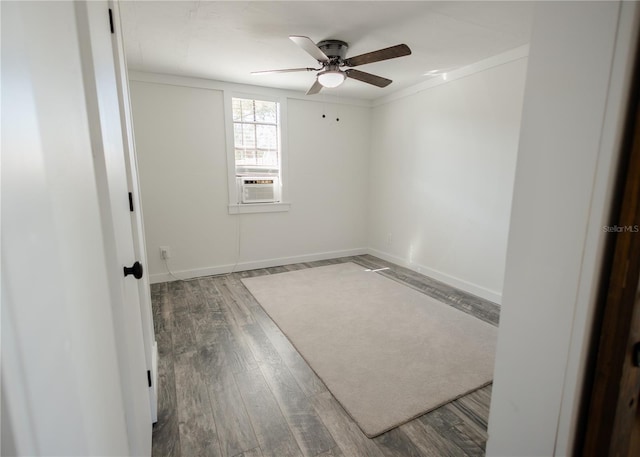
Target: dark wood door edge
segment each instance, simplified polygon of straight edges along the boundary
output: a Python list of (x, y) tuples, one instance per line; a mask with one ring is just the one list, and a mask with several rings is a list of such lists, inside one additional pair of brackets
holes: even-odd
[(636, 59), (625, 124), (625, 133), (619, 163), (617, 184), (609, 226), (617, 228), (610, 232), (603, 263), (599, 302), (592, 332), (591, 356), (584, 385), (584, 393), (574, 450), (574, 455), (586, 457), (627, 456), (631, 434), (638, 412), (638, 396), (640, 385), (640, 369), (632, 365), (633, 328), (639, 317), (635, 305), (640, 269), (640, 157), (640, 42), (636, 47)]

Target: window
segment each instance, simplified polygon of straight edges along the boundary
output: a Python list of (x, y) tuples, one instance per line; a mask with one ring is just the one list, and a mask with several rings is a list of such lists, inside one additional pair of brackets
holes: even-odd
[(289, 204), (282, 204), (284, 169), (283, 164), (285, 157), (283, 149), (285, 106), (280, 99), (267, 97), (225, 93), (229, 181), (229, 213), (287, 211)]
[(279, 177), (280, 173), (280, 126), (279, 103), (272, 101), (238, 98), (232, 97), (232, 104), (234, 139), (234, 152), (236, 176)]

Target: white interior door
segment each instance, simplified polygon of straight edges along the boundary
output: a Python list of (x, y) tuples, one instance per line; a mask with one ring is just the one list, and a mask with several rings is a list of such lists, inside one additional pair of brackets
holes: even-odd
[[(111, 36), (112, 40), (114, 60), (118, 90), (121, 126), (126, 171), (128, 188), (130, 193), (130, 219), (131, 223), (135, 256), (143, 265), (147, 265), (146, 247), (144, 233), (143, 217), (138, 174), (137, 158), (135, 148), (129, 91), (127, 66), (125, 57), (122, 30), (118, 2), (109, 1), (109, 5), (113, 27)], [(152, 422), (157, 422), (157, 370), (158, 354), (154, 331), (150, 292), (149, 276), (145, 273), (138, 283), (138, 292), (147, 370), (150, 372), (151, 385), (149, 387), (149, 395)]]
[(109, 9), (107, 1), (76, 2), (79, 28), (80, 47), (84, 69), (90, 132), (94, 151), (96, 178), (105, 228), (105, 243), (110, 245), (107, 250), (109, 255), (111, 280), (117, 302), (116, 327), (118, 350), (120, 357), (120, 372), (125, 400), (125, 408), (130, 447), (133, 455), (151, 455), (151, 410), (149, 406), (149, 377), (147, 372), (150, 368), (147, 359), (139, 290), (140, 279), (145, 275), (127, 274), (127, 268), (131, 268), (137, 263), (145, 267), (146, 259), (136, 257), (130, 212), (129, 193), (130, 189), (125, 156), (118, 86), (111, 29), (115, 20)]

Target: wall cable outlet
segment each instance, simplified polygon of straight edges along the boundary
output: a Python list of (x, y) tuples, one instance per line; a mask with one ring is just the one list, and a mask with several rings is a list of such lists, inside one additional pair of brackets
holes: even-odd
[(160, 254), (161, 258), (165, 260), (170, 258), (171, 257), (170, 250), (168, 246), (162, 246), (158, 249), (160, 249)]

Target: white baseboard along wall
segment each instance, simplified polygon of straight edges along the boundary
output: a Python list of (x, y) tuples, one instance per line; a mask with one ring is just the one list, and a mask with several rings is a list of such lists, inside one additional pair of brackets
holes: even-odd
[(178, 279), (187, 280), (202, 277), (226, 274), (235, 271), (241, 271), (279, 266), (344, 257), (368, 254), (409, 269), (449, 285), (497, 304), (501, 304), (502, 295), (498, 292), (490, 290), (478, 285), (419, 264), (413, 263), (387, 253), (371, 248), (361, 248), (357, 249), (327, 252), (296, 256), (269, 259), (253, 261), (244, 261), (237, 264), (231, 264), (188, 270), (180, 270), (162, 273), (156, 273), (149, 276), (152, 284), (171, 281)]

